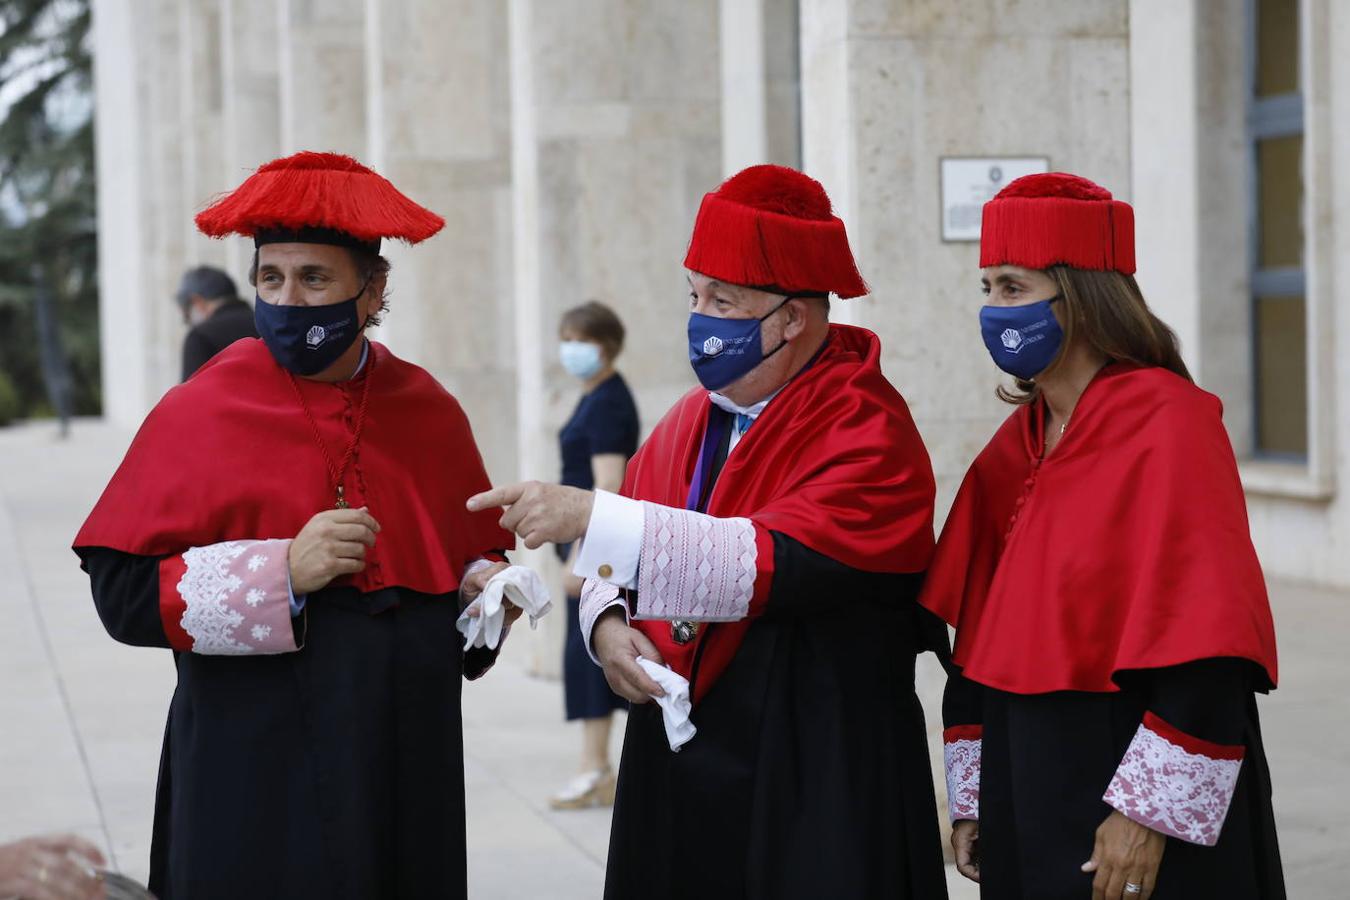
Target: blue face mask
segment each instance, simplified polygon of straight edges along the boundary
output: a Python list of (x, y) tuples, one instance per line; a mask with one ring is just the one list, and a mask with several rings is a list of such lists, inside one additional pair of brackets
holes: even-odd
[(710, 391), (717, 391), (733, 383), (784, 347), (788, 341), (784, 340), (766, 355), (762, 351), (761, 324), (780, 309), (796, 295), (789, 295), (777, 306), (763, 317), (747, 319), (730, 319), (691, 313), (688, 324), (689, 354), (691, 365), (701, 384)]
[(319, 306), (280, 305), (269, 303), (257, 297), (254, 309), (256, 326), (260, 336), (279, 365), (297, 375), (312, 376), (331, 366), (355, 343), (362, 331), (357, 305), (368, 285), (368, 281), (356, 295), (349, 299), (335, 304)]
[(603, 362), (599, 346), (587, 341), (562, 341), (559, 347), (559, 357), (561, 365), (568, 373), (581, 380), (589, 380), (601, 370)]
[(1004, 371), (1024, 381), (1032, 380), (1047, 368), (1058, 354), (1062, 344), (1063, 332), (1050, 306), (1063, 298), (1057, 297), (1022, 306), (1008, 307), (984, 306), (980, 312), (980, 322), (983, 339), (996, 365)]

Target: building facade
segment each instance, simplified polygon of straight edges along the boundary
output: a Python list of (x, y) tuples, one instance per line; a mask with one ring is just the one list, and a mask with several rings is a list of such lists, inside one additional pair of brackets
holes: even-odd
[[(266, 160), (302, 149), (351, 152), (448, 220), (444, 233), (416, 249), (390, 247), (392, 311), (378, 338), (436, 375), (465, 405), (494, 480), (558, 478), (557, 433), (578, 394), (556, 361), (556, 326), (562, 310), (593, 297), (614, 306), (630, 330), (620, 367), (635, 389), (646, 428), (693, 382), (685, 356), (684, 248), (701, 195), (728, 174), (757, 161), (801, 166), (830, 190), (873, 294), (834, 305), (835, 318), (875, 330), (885, 344), (884, 369), (911, 405), (938, 472), (940, 521), (965, 468), (1008, 411), (993, 395), (999, 378), (978, 337), (978, 243), (943, 238), (960, 210), (942, 188), (943, 160), (987, 161), (992, 178), (1004, 160), (1028, 159), (1093, 178), (1136, 206), (1140, 284), (1156, 311), (1176, 329), (1195, 380), (1221, 397), (1246, 486), (1254, 538), (1268, 574), (1350, 587), (1350, 499), (1344, 490), (1350, 432), (1350, 321), (1334, 300), (1350, 289), (1350, 181), (1337, 163), (1350, 162), (1350, 5), (1332, 0), (484, 0), (97, 0), (95, 20), (104, 401), (109, 418), (133, 427), (174, 380), (182, 324), (171, 300), (178, 275), (189, 264), (220, 264), (243, 282), (252, 250), (244, 241), (210, 241), (194, 233), (192, 214)], [(535, 639), (536, 668), (556, 670), (557, 621)]]

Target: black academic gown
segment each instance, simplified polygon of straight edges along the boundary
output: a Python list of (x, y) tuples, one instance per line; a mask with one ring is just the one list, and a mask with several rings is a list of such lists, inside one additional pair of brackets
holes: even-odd
[(605, 895), (610, 900), (731, 900), (906, 898), (942, 900), (946, 891), (923, 711), (913, 688), (916, 653), (946, 645), (945, 626), (915, 603), (920, 576), (875, 574), (854, 570), (774, 532), (774, 577), (765, 615), (750, 628), (733, 661), (692, 712), (698, 734), (676, 754), (669, 749), (659, 708), (653, 702), (632, 707), (625, 738), (611, 836)]
[(1216, 846), (1208, 847), (1168, 837), (1152, 900), (1282, 900), (1286, 897), (1272, 806), (1272, 787), (1256, 709), (1255, 689), (1267, 679), (1252, 662), (1218, 657), (1160, 669), (1125, 673), (1117, 678), (1123, 690), (1113, 693), (1072, 692), (1020, 695), (979, 685), (952, 669), (944, 699), (945, 725), (982, 724), (978, 849), (982, 898), (989, 900), (1081, 900), (1090, 897), (1093, 876), (1079, 869), (1092, 855), (1095, 831), (1113, 810), (1102, 798), (1147, 709), (1193, 737), (1246, 749), (1232, 800)]
[[(262, 900), (266, 898), (461, 898), (466, 896), (465, 821), (460, 676), (477, 677), (496, 655), (481, 649), (462, 654), (457, 595), (431, 596), (395, 588), (364, 596), (350, 588), (330, 588), (310, 594), (302, 616), (292, 620), (302, 650), (274, 656), (208, 656), (174, 653), (178, 679), (166, 726), (156, 799), (150, 889), (162, 900)], [(158, 559), (101, 548), (81, 549), (101, 619), (114, 639), (137, 646), (168, 647), (158, 612)]]

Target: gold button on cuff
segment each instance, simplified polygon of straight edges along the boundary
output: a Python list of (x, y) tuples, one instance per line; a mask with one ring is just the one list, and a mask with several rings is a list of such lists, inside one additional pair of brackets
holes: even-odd
[(608, 564), (603, 564), (598, 567), (597, 572), (600, 578), (607, 579), (611, 577), (613, 573), (613, 568)]

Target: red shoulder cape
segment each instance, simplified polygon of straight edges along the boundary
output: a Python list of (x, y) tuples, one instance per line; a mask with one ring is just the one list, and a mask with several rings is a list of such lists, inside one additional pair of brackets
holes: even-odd
[[(146, 418), (123, 461), (73, 543), (76, 548), (100, 546), (141, 555), (173, 555), (194, 547), (233, 539), (293, 538), (313, 515), (334, 506), (329, 470), (287, 377), (259, 339), (245, 339), (230, 346), (185, 383), (170, 390)], [(366, 369), (357, 379), (336, 385), (297, 379), (333, 461), (339, 465), (350, 438), (364, 378), (372, 378), (362, 438), (345, 480), (345, 494), (353, 507), (367, 506), (382, 528), (364, 571), (346, 582), (365, 592), (396, 586), (436, 595), (456, 590), (464, 564), (488, 551), (514, 548), (514, 537), (497, 526), (494, 512), (467, 513), (465, 500), (490, 486), (467, 420), (457, 401), (422, 369), (396, 358), (386, 347), (372, 341)]]
[[(775, 397), (731, 453), (710, 495), (707, 512), (716, 517), (749, 517), (761, 532), (778, 531), (820, 553), (852, 567), (873, 572), (908, 573), (923, 571), (932, 555), (934, 482), (928, 454), (902, 397), (880, 371), (880, 342), (872, 332), (834, 324), (820, 358)], [(685, 395), (665, 416), (629, 464), (623, 493), (629, 497), (684, 508), (708, 419), (707, 391), (697, 388)], [(751, 622), (745, 621), (704, 626), (699, 640), (706, 642), (695, 686), (697, 701), (731, 661)], [(674, 644), (667, 621), (635, 622), (654, 642), (668, 663), (689, 678), (698, 642)], [(771, 580), (772, 558), (764, 558), (768, 543), (762, 540), (755, 600), (762, 601)], [(831, 604), (832, 598), (820, 597), (821, 605)]]
[(1218, 399), (1167, 370), (1117, 364), (1106, 367), (1085, 391), (1058, 446), (1040, 463), (1043, 413), (1040, 403), (1014, 411), (970, 467), (948, 516), (920, 602), (957, 629), (954, 659), (975, 682), (1021, 695), (1064, 690), (1112, 692), (1116, 673), (1218, 657), (1248, 658), (1263, 668), (1273, 688), (1277, 678), (1274, 629), (1262, 573), (1250, 538), (1243, 491)]

